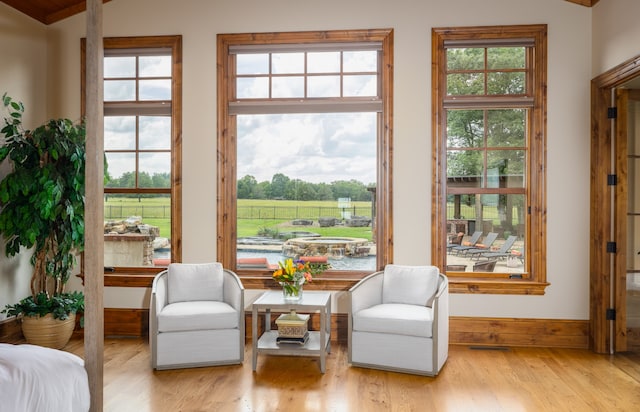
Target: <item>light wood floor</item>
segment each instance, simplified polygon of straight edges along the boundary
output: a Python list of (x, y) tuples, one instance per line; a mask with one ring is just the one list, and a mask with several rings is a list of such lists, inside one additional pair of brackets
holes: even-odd
[[(106, 339), (104, 359), (104, 410), (113, 412), (218, 411), (484, 411), (640, 411), (640, 356), (631, 354), (611, 356), (594, 354), (586, 350), (512, 348), (505, 350), (471, 349), (465, 346), (451, 346), (448, 362), (438, 377), (433, 378), (350, 367), (347, 362), (346, 345), (333, 343), (332, 352), (328, 357), (326, 374), (320, 374), (317, 358), (259, 356), (257, 372), (251, 370), (251, 343), (246, 344), (244, 365), (200, 368), (166, 371), (151, 371), (148, 343), (141, 339)], [(65, 349), (83, 357), (83, 341), (73, 339)]]

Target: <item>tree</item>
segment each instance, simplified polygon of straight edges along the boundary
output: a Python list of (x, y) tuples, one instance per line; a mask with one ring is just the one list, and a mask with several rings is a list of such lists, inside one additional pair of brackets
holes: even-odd
[(362, 182), (353, 179), (348, 181), (335, 181), (331, 183), (335, 199), (344, 198), (350, 198), (354, 201), (369, 201), (371, 197), (370, 193)]
[(316, 185), (316, 199), (319, 200), (335, 200), (333, 192), (330, 186), (326, 183), (320, 183)]
[(237, 198), (246, 199), (250, 199), (254, 198), (254, 192), (257, 185), (256, 178), (250, 175), (246, 175), (237, 182)]
[(285, 198), (289, 200), (303, 200), (301, 201), (316, 200), (316, 192), (312, 184), (303, 181), (299, 179), (295, 179), (288, 182), (285, 190)]
[(281, 198), (285, 198), (285, 194), (287, 187), (287, 185), (290, 180), (290, 178), (281, 173), (277, 173), (272, 177), (271, 186), (271, 198), (276, 199)]

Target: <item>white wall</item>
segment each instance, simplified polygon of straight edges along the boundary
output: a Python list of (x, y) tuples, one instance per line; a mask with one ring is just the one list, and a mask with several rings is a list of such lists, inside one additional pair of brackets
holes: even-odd
[[(46, 28), (36, 21), (27, 17), (2, 3), (0, 7), (0, 96), (6, 93), (14, 99), (23, 102), (26, 108), (23, 120), (26, 128), (32, 128), (46, 119), (46, 107), (47, 83), (46, 68), (47, 64), (46, 53)], [(0, 310), (4, 309), (6, 304), (14, 303), (28, 295), (31, 270), (28, 253), (9, 259), (4, 257), (5, 242), (0, 239), (0, 290)], [(4, 177), (10, 170), (9, 162), (4, 162), (0, 167), (0, 178)], [(0, 116), (3, 120), (6, 115), (4, 106), (0, 106)], [(5, 314), (0, 314), (0, 320), (5, 318)]]
[(640, 14), (640, 2), (636, 0), (604, 0), (597, 3), (593, 8), (593, 78), (629, 59), (640, 55), (638, 44), (640, 40), (640, 25), (638, 21)]
[[(451, 314), (458, 316), (588, 319), (589, 272), (588, 268), (589, 204), (589, 82), (591, 78), (591, 9), (559, 0), (394, 0), (328, 0), (321, 2), (302, 2), (298, 0), (237, 0), (231, 1), (117, 0), (104, 4), (104, 36), (179, 34), (183, 36), (183, 261), (202, 262), (216, 259), (216, 33), (379, 28), (393, 28), (395, 33), (394, 130), (394, 263), (425, 264), (430, 263), (431, 175), (431, 27), (527, 24), (548, 23), (549, 44), (548, 105), (548, 202), (548, 286), (546, 296), (452, 295)], [(48, 27), (50, 65), (55, 76), (49, 84), (49, 111), (73, 118), (80, 112), (80, 39), (85, 33), (85, 15), (81, 14)], [(106, 288), (105, 307), (147, 307), (148, 291), (126, 288)], [(333, 304), (342, 310), (344, 299), (340, 293)]]

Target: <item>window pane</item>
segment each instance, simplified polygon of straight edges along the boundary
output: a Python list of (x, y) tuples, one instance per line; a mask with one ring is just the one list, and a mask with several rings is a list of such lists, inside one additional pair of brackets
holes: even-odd
[(109, 267), (125, 267), (166, 266), (171, 258), (170, 240), (171, 236), (171, 201), (169, 195), (149, 194), (112, 194), (105, 194), (104, 207), (104, 215), (107, 222), (105, 226), (104, 251), (104, 266)]
[(106, 182), (104, 187), (111, 188), (135, 188), (135, 174), (136, 170), (135, 157), (135, 153), (105, 153), (107, 163), (105, 171)]
[[(525, 229), (526, 208), (523, 195), (485, 195), (471, 194), (469, 195), (451, 195), (447, 197), (447, 230), (449, 241), (447, 245), (447, 270), (462, 272), (483, 272), (524, 273), (524, 255), (526, 234)], [(476, 232), (482, 232), (477, 240), (473, 242), (472, 236)], [(457, 237), (459, 233), (463, 234), (462, 240)]]
[(340, 76), (314, 76), (308, 78), (308, 97), (340, 97)]
[(135, 80), (104, 80), (104, 101), (135, 101), (136, 99)]
[(240, 54), (236, 55), (236, 71), (238, 75), (244, 75), (269, 74), (269, 56), (268, 52), (263, 54)]
[(484, 114), (483, 110), (449, 110), (446, 112), (447, 118), (447, 148), (459, 148), (484, 147)]
[(483, 152), (474, 150), (449, 150), (447, 153), (447, 185), (452, 188), (461, 187), (481, 187), (483, 164)]
[(163, 152), (159, 153), (140, 153), (139, 158), (139, 167), (138, 184), (140, 188), (166, 188), (170, 187), (171, 154), (167, 152)]
[(135, 57), (131, 56), (132, 57), (104, 57), (104, 77), (107, 78), (126, 78), (124, 77), (132, 78), (136, 77), (136, 64)]
[(489, 70), (502, 69), (524, 69), (526, 64), (525, 53), (525, 47), (495, 47), (487, 49), (487, 65)]
[(272, 68), (271, 72), (274, 74), (304, 73), (304, 53), (272, 53)]
[(484, 70), (484, 48), (450, 48), (446, 50), (447, 68), (448, 71), (461, 70)]
[(265, 77), (253, 77), (249, 78), (237, 78), (237, 98), (241, 99), (244, 98), (269, 98), (269, 79)]
[(139, 121), (139, 149), (144, 150), (158, 149), (171, 150), (171, 118), (168, 116), (140, 116)]
[(525, 77), (525, 72), (491, 72), (487, 74), (487, 93), (495, 95), (524, 94), (526, 93)]
[(278, 98), (304, 97), (304, 77), (298, 76), (289, 76), (285, 77), (276, 77), (272, 78), (272, 98)]
[(106, 116), (104, 119), (104, 150), (131, 150), (135, 149), (136, 135), (136, 120), (135, 116)]
[(139, 56), (139, 77), (171, 77), (171, 56)]
[(525, 152), (521, 150), (502, 150), (498, 151), (487, 151), (487, 187), (491, 188), (495, 187), (506, 188), (524, 188), (526, 183), (524, 177), (525, 169)]
[(378, 58), (378, 51), (347, 51), (343, 53), (343, 72), (377, 72)]
[(447, 75), (447, 95), (479, 95), (484, 94), (484, 73), (460, 73), (458, 74), (451, 74)]
[(492, 147), (524, 147), (526, 144), (525, 132), (526, 134), (526, 123), (527, 109), (502, 109), (498, 110), (487, 110), (487, 146)]
[(377, 96), (377, 76), (373, 75), (345, 75), (343, 78), (343, 96), (347, 97), (358, 96)]
[[(320, 114), (243, 115), (237, 116), (237, 192), (238, 238), (237, 253), (240, 268), (249, 268), (242, 265), (242, 259), (263, 258), (273, 265), (286, 256), (320, 254), (327, 256), (333, 269), (354, 270), (373, 270), (375, 266), (375, 247), (371, 224), (372, 208), (370, 187), (375, 187), (376, 171), (377, 113), (330, 113)], [(299, 236), (323, 236), (315, 242), (295, 244), (284, 243), (294, 232)], [(356, 238), (353, 242), (345, 243), (345, 238)], [(256, 242), (263, 245), (256, 251)], [(325, 219), (322, 228), (318, 221)]]
[(162, 79), (158, 80), (139, 80), (140, 94), (140, 100), (171, 100), (171, 79)]
[(307, 73), (340, 73), (340, 52), (309, 52), (307, 55)]

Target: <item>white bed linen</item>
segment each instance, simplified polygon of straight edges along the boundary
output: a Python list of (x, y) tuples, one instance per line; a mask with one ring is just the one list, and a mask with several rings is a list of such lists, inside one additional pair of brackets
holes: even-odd
[(58, 350), (28, 344), (18, 345), (0, 343), (0, 412), (64, 412), (89, 411), (90, 399), (87, 376), (83, 359), (73, 354)]

